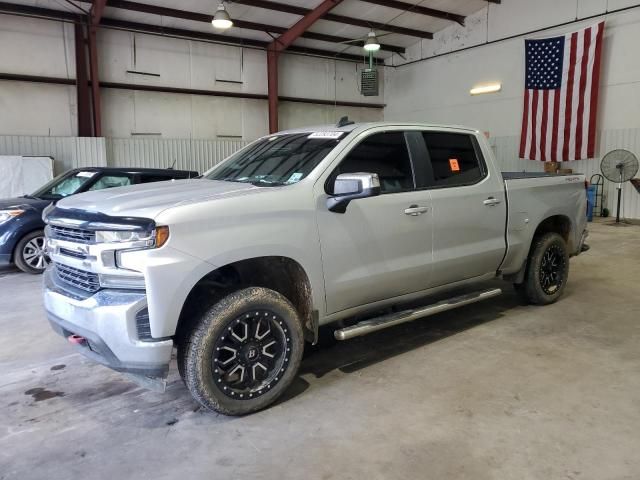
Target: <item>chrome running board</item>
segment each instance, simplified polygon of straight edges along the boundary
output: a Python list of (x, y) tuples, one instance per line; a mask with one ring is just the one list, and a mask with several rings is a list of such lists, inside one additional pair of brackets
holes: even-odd
[(477, 302), (498, 296), (502, 293), (501, 289), (495, 288), (457, 296), (426, 306), (385, 315), (360, 322), (355, 325), (334, 331), (334, 337), (338, 340), (345, 340), (364, 335), (400, 324), (408, 322)]

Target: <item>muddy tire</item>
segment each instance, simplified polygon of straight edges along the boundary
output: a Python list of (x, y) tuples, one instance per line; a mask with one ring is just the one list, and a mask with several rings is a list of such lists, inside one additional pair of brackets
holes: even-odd
[(566, 286), (569, 272), (569, 257), (565, 240), (558, 233), (546, 233), (534, 239), (528, 260), (524, 283), (518, 285), (514, 285), (519, 296), (531, 304), (544, 305), (554, 303), (560, 298)]
[(49, 258), (44, 254), (45, 239), (43, 230), (38, 230), (29, 233), (20, 239), (16, 245), (14, 252), (14, 262), (17, 267), (25, 273), (36, 274), (42, 274), (45, 270), (49, 263)]
[(178, 367), (185, 384), (195, 399), (206, 408), (227, 415), (241, 415), (257, 411), (271, 404), (284, 392), (294, 379), (300, 364), (304, 347), (303, 332), (299, 316), (292, 304), (282, 295), (272, 290), (259, 287), (250, 287), (227, 295), (202, 313), (190, 332), (182, 336), (178, 346)]

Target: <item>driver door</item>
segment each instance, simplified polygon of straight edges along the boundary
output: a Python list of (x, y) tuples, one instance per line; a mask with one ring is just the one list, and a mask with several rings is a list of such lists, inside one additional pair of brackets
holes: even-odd
[[(347, 152), (325, 182), (316, 183), (319, 233), (324, 273), (327, 308), (329, 314), (429, 288), (432, 256), (432, 214), (430, 194), (427, 190), (416, 191), (412, 164), (404, 130), (372, 133)], [(337, 174), (357, 172), (377, 173), (380, 180), (381, 192), (379, 196), (350, 201), (345, 214), (329, 212), (325, 204)]]

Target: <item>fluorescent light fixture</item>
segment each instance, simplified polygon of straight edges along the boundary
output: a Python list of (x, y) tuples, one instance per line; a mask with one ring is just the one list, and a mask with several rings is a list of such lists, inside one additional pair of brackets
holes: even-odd
[(474, 87), (470, 91), (470, 95), (477, 95), (497, 92), (501, 90), (501, 83), (493, 83), (495, 84), (490, 84)]
[(378, 51), (381, 47), (374, 31), (370, 31), (372, 32), (369, 32), (368, 37), (363, 47), (365, 49), (364, 50), (373, 52)]
[(233, 22), (225, 8), (224, 3), (220, 3), (214, 16), (212, 20), (212, 24), (214, 28), (221, 29), (227, 29), (233, 26)]

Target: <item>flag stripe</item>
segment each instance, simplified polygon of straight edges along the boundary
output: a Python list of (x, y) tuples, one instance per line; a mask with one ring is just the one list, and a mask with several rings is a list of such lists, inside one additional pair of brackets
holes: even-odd
[(526, 140), (528, 132), (528, 128), (529, 102), (529, 89), (525, 89), (524, 108), (523, 116), (522, 121), (522, 132), (520, 146), (520, 150), (519, 154), (520, 158), (526, 158), (526, 153), (525, 149), (526, 145)]
[(595, 47), (592, 84), (591, 86), (590, 99), (591, 108), (589, 114), (589, 121), (587, 154), (587, 158), (593, 158), (595, 153), (596, 121), (596, 110), (598, 99), (600, 72), (601, 55), (603, 39), (604, 25), (604, 21), (598, 25), (598, 29)]
[(567, 85), (565, 109), (564, 145), (560, 161), (567, 160), (569, 155), (569, 151), (571, 135), (572, 107), (574, 81), (575, 69), (575, 62), (577, 47), (577, 33), (573, 33), (570, 38), (570, 59)]
[(531, 118), (532, 122), (531, 127), (531, 134), (530, 159), (536, 159), (536, 146), (537, 136), (536, 136), (538, 124), (537, 118), (538, 116), (538, 102), (539, 90), (533, 90), (532, 103), (532, 111)]
[(581, 72), (580, 76), (579, 89), (577, 93), (578, 99), (578, 103), (576, 119), (576, 131), (573, 161), (582, 157), (583, 123), (585, 108), (585, 95), (587, 84), (587, 73), (591, 36), (591, 29), (587, 28), (584, 32), (583, 39), (583, 49), (581, 63)]
[(548, 98), (549, 90), (543, 90), (542, 95), (542, 106), (540, 135), (539, 139), (540, 145), (540, 155), (542, 162), (547, 161), (547, 150), (546, 146), (547, 134), (547, 128), (548, 106)]
[(562, 90), (554, 92), (553, 122), (552, 128), (552, 132), (551, 153), (550, 161), (555, 161), (558, 157), (558, 137), (560, 114), (560, 105), (561, 91)]

